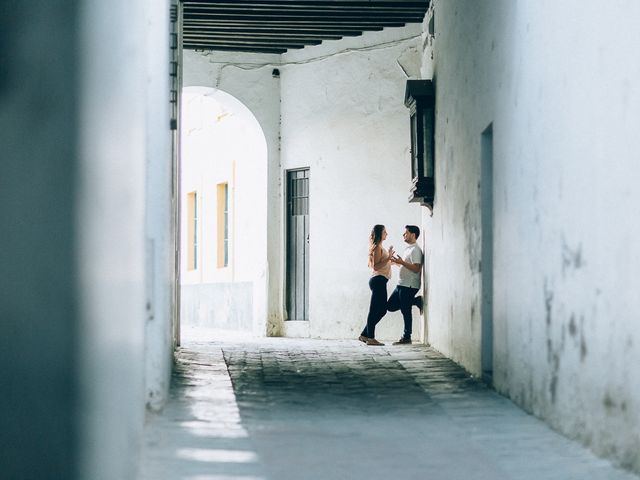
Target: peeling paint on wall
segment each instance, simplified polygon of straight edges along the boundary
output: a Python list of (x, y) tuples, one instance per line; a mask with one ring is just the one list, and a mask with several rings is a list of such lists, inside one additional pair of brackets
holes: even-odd
[(563, 238), (562, 243), (562, 271), (563, 277), (569, 269), (573, 270), (577, 270), (583, 267), (585, 264), (582, 254), (582, 244), (578, 243), (576, 247), (572, 248), (567, 244), (566, 239)]
[(547, 284), (547, 280), (545, 278), (544, 291), (545, 318), (547, 327), (550, 327), (552, 320), (553, 293)]
[(464, 212), (464, 228), (469, 266), (469, 270), (473, 273), (479, 273), (481, 268), (481, 233), (479, 223), (479, 215), (472, 211), (470, 201), (467, 201)]
[(417, 47), (413, 45), (405, 48), (397, 58), (396, 62), (407, 78), (420, 78), (420, 73), (421, 57)]
[(561, 360), (565, 345), (566, 325), (562, 324), (560, 327), (560, 339), (557, 338), (557, 333), (559, 321), (555, 323), (553, 314), (554, 306), (554, 293), (552, 288), (548, 279), (545, 279), (543, 291), (545, 318), (545, 329), (547, 354), (548, 374), (548, 384), (547, 391), (551, 404), (555, 404), (557, 399)]

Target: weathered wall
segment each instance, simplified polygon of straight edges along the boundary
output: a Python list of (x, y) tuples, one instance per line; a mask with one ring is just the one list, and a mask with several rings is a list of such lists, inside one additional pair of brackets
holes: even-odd
[[(135, 478), (140, 437), (144, 419), (145, 393), (145, 305), (147, 300), (145, 279), (146, 237), (148, 233), (145, 216), (147, 186), (151, 186), (145, 171), (149, 158), (147, 148), (156, 140), (162, 144), (167, 133), (166, 124), (159, 131), (147, 130), (149, 102), (167, 102), (166, 89), (151, 87), (152, 95), (148, 90), (148, 76), (166, 75), (166, 69), (152, 70), (147, 55), (157, 55), (158, 45), (166, 45), (166, 26), (148, 30), (147, 0), (104, 2), (89, 0), (83, 3), (80, 18), (80, 40), (77, 50), (81, 67), (79, 86), (79, 165), (76, 190), (77, 210), (75, 221), (77, 225), (78, 293), (80, 324), (79, 360), (75, 366), (82, 386), (77, 407), (82, 423), (79, 431), (80, 463), (79, 477), (96, 479)], [(155, 8), (168, 9), (168, 2), (155, 2)]]
[(436, 146), (436, 199), (434, 216), (422, 219), (427, 229), (429, 292), (428, 326), (430, 343), (475, 373), (480, 373), (480, 179), (481, 133), (493, 122), (494, 156), (494, 382), (497, 389), (563, 432), (640, 473), (640, 373), (640, 334), (637, 272), (640, 268), (640, 228), (634, 220), (640, 213), (640, 193), (636, 187), (640, 174), (638, 126), (640, 122), (640, 59), (638, 55), (640, 4), (631, 0), (609, 3), (605, 8), (594, 2), (455, 1), (437, 2), (435, 9), (435, 40), (424, 52), (423, 75), (429, 79), (433, 71), (437, 94)]
[(253, 308), (253, 299), (252, 295), (255, 288), (254, 282), (240, 281), (236, 282), (230, 282), (195, 284), (181, 285), (181, 313), (182, 325), (228, 330), (244, 331), (250, 334), (253, 330), (254, 321)]
[(169, 8), (160, 8), (155, 0), (146, 0), (149, 7), (146, 11), (147, 21), (145, 31), (146, 51), (154, 54), (146, 54), (146, 73), (144, 90), (146, 94), (145, 111), (146, 138), (145, 191), (145, 278), (146, 292), (145, 355), (145, 377), (147, 406), (154, 410), (159, 410), (167, 399), (172, 365), (174, 341), (172, 333), (174, 317), (176, 279), (174, 274), (175, 250), (175, 226), (172, 220), (173, 175), (171, 133), (168, 123), (170, 116), (168, 97), (169, 87), (169, 51), (158, 49), (157, 45), (169, 45)]
[(280, 80), (272, 76), (272, 70), (277, 67), (280, 55), (240, 54), (230, 54), (219, 52), (202, 53), (191, 51), (184, 51), (184, 88), (197, 86), (218, 89), (233, 96), (251, 111), (262, 129), (267, 144), (266, 185), (266, 195), (249, 197), (255, 207), (254, 214), (266, 221), (266, 243), (262, 244), (264, 237), (255, 243), (257, 249), (266, 248), (266, 261), (254, 268), (264, 288), (254, 288), (252, 292), (253, 305), (266, 305), (265, 309), (253, 309), (254, 323), (253, 330), (259, 334), (265, 334), (279, 314), (279, 306), (276, 300), (279, 294), (280, 276), (280, 251), (278, 247), (280, 240), (280, 196), (279, 191), (280, 173), (280, 147), (279, 143), (280, 129)]
[[(367, 33), (360, 37), (325, 42), (318, 46), (285, 53), (281, 70), (282, 94), (282, 170), (310, 166), (310, 317), (307, 328), (296, 333), (325, 338), (356, 338), (366, 321), (369, 298), (367, 258), (368, 237), (374, 223), (386, 224), (389, 235), (386, 245), (393, 245), (398, 251), (403, 248), (402, 235), (404, 224), (420, 222), (420, 208), (407, 202), (410, 179), (408, 112), (403, 103), (407, 75), (418, 77), (420, 63), (419, 46), (420, 25)], [(386, 339), (399, 337), (402, 332), (402, 316), (398, 312), (388, 314), (377, 329), (376, 337)], [(416, 339), (420, 334), (418, 312), (415, 308), (414, 330)], [(389, 294), (397, 280), (397, 269), (389, 284)], [(297, 332), (287, 322), (288, 334)], [(284, 216), (284, 201), (280, 206)]]

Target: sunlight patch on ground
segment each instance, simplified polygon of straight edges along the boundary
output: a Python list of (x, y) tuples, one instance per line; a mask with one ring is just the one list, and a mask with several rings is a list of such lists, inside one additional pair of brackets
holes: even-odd
[(213, 449), (184, 448), (179, 450), (175, 453), (177, 457), (183, 459), (203, 462), (220, 463), (252, 463), (257, 461), (257, 456), (254, 452), (237, 450)]

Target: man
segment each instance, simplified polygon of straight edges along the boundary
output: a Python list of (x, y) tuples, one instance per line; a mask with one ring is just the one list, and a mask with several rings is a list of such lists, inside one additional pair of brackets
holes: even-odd
[(387, 306), (387, 311), (395, 311), (400, 310), (403, 316), (404, 324), (404, 331), (402, 336), (399, 341), (393, 343), (393, 345), (406, 344), (411, 344), (412, 324), (412, 318), (411, 309), (414, 304), (419, 308), (422, 314), (423, 305), (422, 296), (415, 297), (421, 285), (421, 276), (423, 257), (423, 252), (416, 242), (420, 234), (420, 229), (414, 225), (406, 225), (403, 239), (408, 245), (402, 255), (403, 256), (395, 255), (391, 258), (392, 263), (400, 265), (399, 276), (399, 280), (396, 288), (388, 299)]

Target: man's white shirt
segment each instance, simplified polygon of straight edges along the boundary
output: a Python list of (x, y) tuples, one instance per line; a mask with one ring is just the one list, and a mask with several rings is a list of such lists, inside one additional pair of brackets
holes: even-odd
[[(421, 284), (421, 270), (414, 272), (402, 265), (399, 270), (399, 278), (398, 285), (415, 289), (419, 289)], [(413, 264), (423, 264), (423, 253), (420, 247), (415, 242), (413, 245), (409, 245), (403, 252), (402, 258), (406, 263)]]

